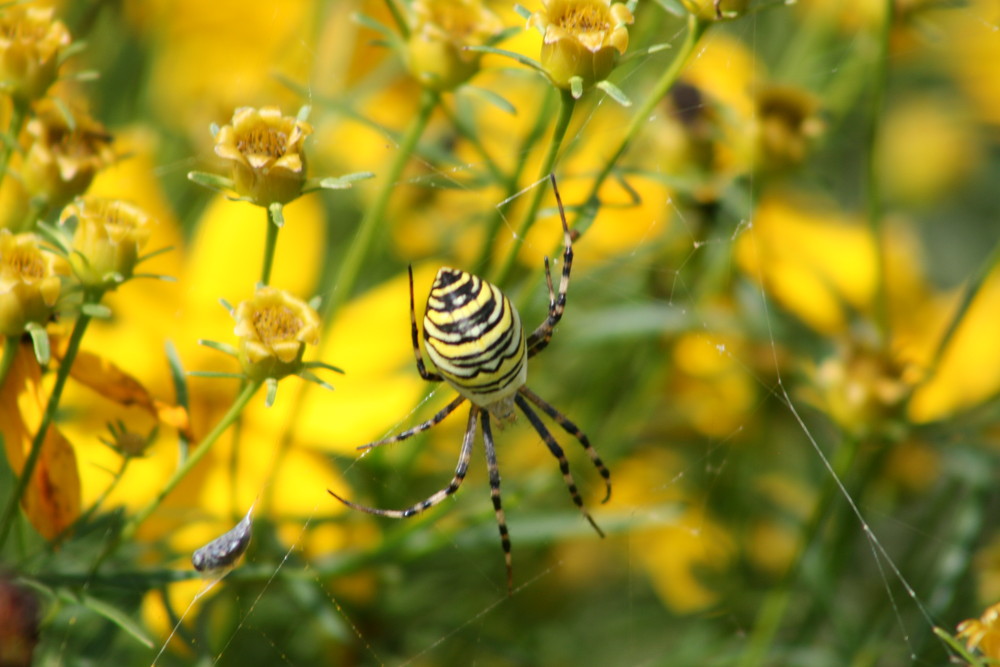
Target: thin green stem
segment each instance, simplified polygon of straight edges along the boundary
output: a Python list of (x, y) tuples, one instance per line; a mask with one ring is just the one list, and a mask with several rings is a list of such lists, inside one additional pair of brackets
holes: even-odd
[(0, 184), (4, 180), (11, 155), (17, 143), (20, 132), (28, 111), (28, 104), (15, 100), (12, 105), (12, 109), (10, 121), (5, 139), (0, 147)]
[(261, 284), (265, 286), (269, 284), (276, 248), (278, 235), (280, 228), (275, 219), (272, 209), (268, 206), (267, 211), (267, 224), (264, 254), (262, 265)]
[[(539, 170), (538, 181), (544, 181), (553, 170), (555, 166), (561, 146), (569, 126), (575, 107), (576, 102), (569, 90), (560, 90), (560, 105), (551, 140)], [(533, 189), (528, 208), (516, 232), (510, 249), (494, 280), (498, 284), (503, 284), (509, 276), (525, 237), (533, 224), (543, 196), (547, 189), (541, 184)]]
[(827, 479), (820, 497), (803, 532), (796, 555), (780, 584), (769, 591), (762, 604), (752, 633), (738, 663), (739, 667), (751, 667), (764, 664), (770, 647), (781, 625), (790, 604), (793, 593), (811, 547), (819, 535), (828, 518), (832, 504), (840, 492), (840, 488), (835, 479), (840, 478), (851, 468), (859, 448), (858, 440), (852, 438), (846, 441), (838, 449), (831, 463), (836, 476)]
[(594, 181), (590, 192), (585, 200), (586, 205), (577, 216), (572, 227), (581, 235), (586, 232), (596, 215), (599, 202), (598, 191), (640, 131), (648, 124), (648, 120), (655, 107), (674, 85), (678, 79), (699, 41), (711, 23), (699, 19), (694, 15), (690, 15), (686, 37), (671, 63), (651, 89), (650, 93), (636, 110), (629, 125), (618, 146)]
[(894, 16), (894, 0), (884, 0), (885, 19), (879, 38), (879, 51), (873, 68), (872, 85), (872, 96), (866, 145), (866, 204), (868, 225), (876, 248), (876, 285), (875, 318), (883, 345), (887, 343), (891, 334), (888, 312), (888, 299), (886, 245), (883, 224), (883, 204), (879, 168), (881, 124), (888, 81), (891, 29)]
[[(58, 369), (55, 382), (40, 423), (38, 430), (34, 436), (29, 454), (20, 474), (15, 490), (9, 498), (0, 518), (0, 550), (5, 543), (17, 511), (17, 507), (29, 484), (38, 461), (47, 432), (55, 417), (64, 387), (84, 334), (91, 319), (87, 314), (81, 312), (76, 321), (65, 352)], [(98, 304), (104, 292), (99, 291), (85, 292), (84, 303)]]
[(16, 336), (6, 336), (4, 340), (3, 356), (0, 360), (0, 388), (4, 385), (7, 376), (12, 366), (18, 350), (20, 346), (20, 339)]
[[(503, 202), (509, 201), (515, 194), (531, 150), (541, 138), (547, 125), (546, 120), (551, 114), (553, 102), (556, 98), (551, 88), (546, 87), (547, 93), (544, 98), (544, 102), (537, 115), (535, 123), (517, 151), (518, 161), (509, 178)], [(488, 273), (492, 264), (493, 251), (504, 219), (502, 212), (495, 207), (487, 227), (484, 244), (480, 247), (480, 253), (473, 265), (474, 269), (481, 273)]]
[(333, 294), (322, 309), (324, 318), (328, 322), (342, 304), (351, 296), (363, 265), (370, 252), (376, 230), (382, 222), (393, 190), (428, 123), (434, 109), (439, 101), (438, 93), (424, 89), (417, 115), (413, 120), (401, 142), (395, 158), (384, 180), (373, 204), (366, 212), (361, 221), (356, 235), (337, 273), (333, 287), (322, 292)]
[(55, 549), (81, 526), (85, 524), (96, 513), (99, 508), (117, 486), (121, 480), (132, 457), (123, 456), (119, 469), (108, 485), (90, 507), (79, 516), (71, 525), (66, 527), (55, 537), (50, 541), (48, 547), (50, 551)]

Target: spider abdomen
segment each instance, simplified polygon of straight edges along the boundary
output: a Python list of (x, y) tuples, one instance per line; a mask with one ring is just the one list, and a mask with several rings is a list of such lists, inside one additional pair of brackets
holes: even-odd
[(441, 375), (461, 394), (477, 405), (487, 409), (501, 419), (508, 419), (513, 413), (512, 397), (526, 381), (527, 370), (525, 337), (519, 314), (498, 287), (467, 272), (446, 267), (439, 270), (431, 289), (424, 318), (424, 336), (428, 353)]

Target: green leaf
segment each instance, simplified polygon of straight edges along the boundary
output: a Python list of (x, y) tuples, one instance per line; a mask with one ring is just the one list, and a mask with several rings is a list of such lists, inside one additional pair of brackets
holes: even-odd
[(606, 79), (597, 83), (596, 87), (604, 91), (610, 97), (620, 105), (624, 107), (630, 107), (632, 104), (631, 100), (616, 86)]
[(274, 225), (281, 229), (284, 225), (285, 221), (283, 215), (283, 205), (279, 202), (274, 202), (269, 205), (268, 209), (270, 214), (270, 218)]
[(238, 352), (236, 348), (230, 344), (204, 339), (199, 339), (199, 344), (204, 346), (234, 357), (238, 357)]
[(188, 371), (187, 375), (191, 377), (211, 378), (218, 379), (245, 379), (244, 375), (240, 373), (221, 372), (213, 371)]
[(77, 599), (71, 592), (60, 589), (60, 597), (69, 600), (74, 600), (83, 606), (102, 616), (118, 626), (148, 648), (153, 648), (154, 644), (152, 640), (138, 624), (127, 614), (116, 607), (97, 598), (82, 593)]
[(40, 366), (46, 366), (51, 358), (51, 353), (49, 339), (46, 329), (42, 325), (32, 322), (27, 325), (27, 331), (32, 339), (34, 355)]
[(102, 319), (107, 320), (112, 317), (112, 310), (105, 305), (93, 303), (84, 303), (81, 307), (81, 312), (90, 317), (96, 319)]
[[(169, 339), (164, 345), (175, 393), (176, 404), (190, 414), (190, 403), (187, 379), (182, 363), (175, 347)], [(190, 441), (183, 431), (179, 429), (178, 433), (179, 449), (179, 460), (182, 464), (186, 460), (189, 453)]]
[(224, 298), (219, 298), (219, 303), (228, 311), (231, 316), (234, 315), (234, 309), (232, 305)]
[(328, 383), (309, 371), (304, 369), (297, 373), (297, 375), (304, 380), (311, 382), (331, 391), (335, 390), (334, 386)]
[(659, 6), (669, 13), (682, 18), (687, 17), (688, 13), (682, 4), (677, 0), (654, 0)]
[(311, 361), (303, 363), (303, 367), (308, 369), (321, 368), (341, 374), (346, 374), (345, 371), (340, 368), (321, 361)]
[(188, 172), (188, 179), (197, 184), (210, 189), (227, 195), (233, 191), (235, 187), (231, 179), (213, 173), (194, 171)]
[(137, 264), (148, 260), (152, 258), (166, 253), (174, 250), (174, 246), (166, 246), (164, 247), (141, 256), (137, 260)]
[(515, 12), (520, 16), (526, 20), (527, 20), (531, 17), (532, 13), (531, 11), (519, 4), (515, 3), (514, 8)]
[(303, 188), (303, 192), (311, 192), (319, 189), (338, 190), (351, 188), (355, 182), (372, 178), (376, 175), (372, 172), (357, 172), (337, 177), (326, 177), (318, 179), (309, 179), (305, 187)]
[(511, 115), (517, 115), (517, 109), (513, 104), (497, 93), (491, 90), (471, 85), (462, 87), (462, 92), (467, 92), (489, 103), (500, 110)]
[(275, 403), (278, 386), (278, 381), (274, 378), (267, 378), (265, 382), (266, 388), (265, 406), (269, 408)]
[(570, 86), (571, 94), (574, 99), (580, 99), (582, 96), (584, 91), (583, 88), (583, 79), (579, 76), (574, 76), (570, 78)]
[(393, 44), (398, 44), (400, 40), (397, 34), (389, 27), (375, 19), (361, 12), (355, 12), (352, 16), (353, 20), (360, 25), (370, 29), (383, 35), (387, 41)]
[(302, 122), (306, 122), (311, 112), (311, 105), (303, 105), (299, 110), (296, 117), (298, 121)]
[(540, 72), (544, 73), (544, 70), (538, 62), (524, 55), (514, 52), (489, 46), (466, 46), (465, 50), (473, 51), (477, 52), (488, 53), (505, 57), (512, 59), (523, 65), (527, 66)]

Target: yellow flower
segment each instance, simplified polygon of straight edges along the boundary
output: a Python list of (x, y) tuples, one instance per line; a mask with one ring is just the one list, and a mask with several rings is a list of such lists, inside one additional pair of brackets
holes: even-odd
[(297, 198), (301, 193), (305, 179), (306, 159), (303, 149), (304, 139), (313, 132), (310, 125), (293, 117), (283, 116), (277, 107), (264, 107), (260, 109), (241, 107), (233, 115), (232, 124), (221, 128), (215, 138), (215, 152), (219, 157), (232, 162), (233, 180), (237, 193), (258, 205), (266, 207), (273, 203), (285, 204)]
[(406, 49), (406, 64), (413, 76), (425, 87), (440, 91), (450, 90), (464, 82), (478, 71), (481, 54), (464, 48), (468, 46), (480, 46), (503, 28), (499, 18), (478, 0), (416, 0), (412, 7), (416, 19)]
[(27, 123), (26, 130), (31, 142), (25, 157), (22, 175), (28, 194), (45, 202), (46, 210), (57, 210), (87, 190), (97, 172), (114, 162), (116, 157), (111, 147), (111, 137), (103, 126), (83, 112), (73, 109), (71, 125), (64, 112), (51, 101), (45, 100), (37, 106), (35, 117)]
[(59, 58), (62, 50), (69, 45), (71, 37), (63, 22), (53, 20), (53, 10), (49, 8), (15, 6), (6, 9), (0, 17), (0, 89), (22, 104), (42, 97), (58, 76)]
[(691, 13), (703, 20), (709, 21), (727, 18), (735, 18), (745, 13), (749, 0), (681, 0), (685, 8)]
[(608, 0), (543, 0), (544, 9), (533, 14), (528, 20), (527, 28), (537, 28), (543, 35), (541, 65), (555, 85), (564, 89), (570, 89), (572, 78), (579, 77), (586, 87), (606, 78), (628, 46), (628, 32), (625, 26), (633, 23), (633, 17), (626, 5)]
[(286, 292), (272, 287), (263, 287), (258, 289), (253, 299), (239, 304), (235, 312), (237, 323), (234, 333), (240, 337), (239, 358), (244, 371), (250, 377), (256, 379), (272, 378), (279, 379), (299, 370), (306, 343), (316, 345), (319, 341), (320, 322), (318, 314), (310, 306)]
[(993, 660), (1000, 659), (1000, 602), (987, 608), (979, 619), (964, 620), (958, 627), (958, 638), (965, 639), (967, 648), (971, 651), (978, 649), (984, 656)]
[(140, 208), (120, 200), (88, 197), (79, 199), (65, 208), (60, 217), (61, 223), (74, 216), (77, 220), (69, 261), (74, 273), (85, 287), (111, 289), (132, 277), (134, 268), (139, 259), (139, 252), (151, 236), (150, 219)]
[(60, 292), (60, 281), (54, 270), (54, 256), (41, 250), (34, 234), (13, 234), (3, 228), (0, 232), (0, 334), (7, 336), (19, 336), (29, 322), (44, 324), (49, 318)]

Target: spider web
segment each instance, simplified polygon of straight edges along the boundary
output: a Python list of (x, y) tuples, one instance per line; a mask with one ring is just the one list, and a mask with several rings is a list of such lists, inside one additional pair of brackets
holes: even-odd
[[(515, 590), (509, 599), (502, 585), (503, 568), (488, 500), (481, 456), (473, 459), (473, 470), (460, 493), (429, 514), (412, 520), (428, 545), (408, 543), (404, 554), (389, 552), (393, 594), (400, 599), (385, 601), (381, 619), (328, 586), (329, 568), (304, 557), (299, 540), (290, 543), (281, 562), (256, 562), (251, 556), (242, 567), (267, 571), (254, 587), (241, 587), (231, 594), (239, 607), (238, 620), (209, 664), (226, 664), (242, 642), (269, 648), (266, 664), (308, 664), (295, 657), (296, 636), (278, 636), (258, 613), (268, 597), (288, 594), (278, 582), (286, 577), (322, 592), (319, 615), (352, 650), (346, 654), (348, 664), (398, 665), (531, 663), (523, 641), (549, 640), (560, 646), (573, 664), (605, 664), (606, 653), (586, 651), (602, 644), (612, 645), (619, 665), (698, 664), (697, 657), (675, 654), (677, 633), (664, 634), (660, 644), (650, 639), (652, 627), (673, 625), (710, 643), (718, 637), (703, 625), (727, 626), (730, 636), (752, 635), (744, 613), (720, 601), (709, 615), (698, 612), (689, 617), (666, 610), (652, 590), (636, 533), (654, 527), (674, 525), (673, 500), (654, 505), (599, 506), (596, 502), (599, 480), (573, 443), (561, 438), (594, 517), (613, 535), (605, 543), (590, 534), (582, 519), (571, 529), (534, 518), (521, 522), (531, 505), (561, 506), (573, 514), (559, 485), (557, 466), (540, 455), (537, 471), (504, 462), (523, 457), (519, 443), (516, 455), (503, 444), (512, 433), (496, 433), (515, 563)], [(688, 239), (689, 251), (676, 266), (663, 266), (654, 258), (657, 242), (653, 224), (623, 262), (589, 272), (574, 270), (567, 313), (554, 338), (553, 348), (586, 344), (585, 334), (572, 334), (572, 327), (589, 322), (576, 306), (595, 307), (584, 295), (591, 292), (614, 296), (627, 306), (648, 307), (625, 288), (617, 292), (609, 279), (624, 266), (658, 276), (669, 288), (651, 304), (676, 319), (693, 318), (699, 326), (696, 339), (730, 361), (760, 390), (758, 399), (740, 423), (721, 436), (696, 436), (675, 469), (651, 486), (632, 489), (633, 495), (675, 499), (686, 484), (698, 484), (702, 495), (683, 501), (706, 511), (735, 486), (749, 482), (735, 472), (753, 419), (777, 404), (793, 426), (779, 447), (794, 456), (806, 455), (836, 489), (836, 502), (854, 517), (851, 529), (864, 540), (862, 569), (870, 570), (898, 626), (888, 633), (898, 638), (898, 650), (872, 664), (941, 664), (921, 657), (925, 648), (912, 637), (944, 622), (934, 617), (928, 591), (916, 591), (901, 563), (905, 555), (891, 551), (885, 532), (923, 535), (929, 543), (944, 543), (950, 536), (925, 533), (920, 524), (865, 505), (830, 461), (836, 436), (789, 390), (777, 327), (784, 326), (780, 310), (764, 287), (747, 287), (766, 325), (770, 360), (766, 368), (730, 344), (731, 337), (719, 334), (712, 314), (700, 305), (690, 282), (691, 267), (709, 251), (721, 249), (730, 258), (731, 274), (736, 277), (735, 245), (747, 236), (758, 253), (751, 181), (743, 214), (708, 239), (699, 239), (683, 205), (672, 199), (664, 202), (672, 236)], [(628, 453), (614, 431), (614, 415), (580, 414), (572, 395), (550, 377), (564, 372), (576, 379), (586, 374), (587, 359), (563, 354), (560, 365), (541, 354), (528, 380), (533, 387), (542, 372), (550, 378), (540, 382), (556, 405), (581, 425), (606, 459), (624, 461)], [(367, 455), (342, 463), (345, 479), (388, 488), (401, 486), (414, 502), (427, 494), (408, 487), (405, 471), (386, 479), (366, 471)], [(428, 408), (450, 398), (450, 388), (428, 388), (425, 400), (384, 435), (392, 435), (428, 415)], [(717, 550), (712, 532), (696, 522), (674, 526), (710, 552)], [(759, 49), (755, 39), (758, 17), (726, 27)], [(521, 603), (522, 598), (533, 604), (554, 590), (571, 595), (531, 614)], [(301, 523), (303, 535), (329, 510), (328, 499), (321, 491), (314, 512)], [(441, 426), (440, 440), (457, 443), (462, 419), (455, 415)], [(446, 476), (458, 446), (450, 450), (422, 452), (416, 456), (437, 458)], [(536, 315), (543, 296), (536, 292), (512, 297)], [(600, 596), (558, 586), (562, 580), (582, 581), (578, 588), (594, 587)], [(559, 526), (550, 539), (525, 535), (525, 524), (537, 531)], [(521, 628), (521, 637), (496, 637), (492, 627)], [(564, 538), (571, 547), (549, 554), (545, 543)], [(706, 652), (699, 657), (725, 662), (737, 660), (730, 654)], [(181, 634), (179, 642), (204, 655), (197, 639)], [(431, 581), (419, 581), (406, 572), (417, 563)], [(840, 49), (831, 48), (827, 55), (836, 64), (818, 63), (816, 68), (835, 68)], [(427, 596), (450, 587), (459, 594), (446, 599)], [(408, 442), (392, 449), (422, 450), (424, 442)], [(426, 562), (443, 557), (445, 565), (435, 571)], [(574, 635), (582, 624), (589, 628), (590, 638)], [(576, 615), (574, 625), (561, 618), (569, 609)], [(175, 664), (170, 648), (160, 664)], [(517, 196), (548, 185), (543, 180)], [(505, 231), (514, 238), (514, 223), (508, 220)], [(472, 162), (465, 167), (471, 174), (482, 166)], [(502, 212), (512, 202), (492, 202)], [(621, 488), (612, 463), (616, 495)], [(625, 555), (611, 553), (613, 540)], [(457, 174), (436, 172), (437, 176), (454, 179)], [(791, 665), (807, 656), (786, 657)], [(606, 606), (587, 609), (594, 599)], [(534, 626), (519, 625), (520, 614)], [(529, 430), (522, 426), (511, 430), (522, 435)], [(766, 283), (761, 269), (755, 284)], [(226, 579), (214, 591), (226, 590)]]

